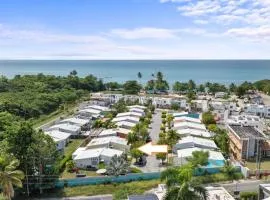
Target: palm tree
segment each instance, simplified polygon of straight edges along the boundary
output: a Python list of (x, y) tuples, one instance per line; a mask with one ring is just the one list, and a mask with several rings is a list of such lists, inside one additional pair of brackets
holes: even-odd
[(231, 164), (228, 160), (226, 160), (224, 165), (222, 169), (220, 170), (227, 175), (228, 179), (232, 181), (237, 178), (236, 173), (236, 168), (232, 165)]
[(140, 72), (138, 72), (137, 76), (141, 83), (142, 73)]
[(16, 170), (19, 165), (19, 161), (17, 160), (13, 160), (6, 166), (1, 169), (0, 170), (0, 185), (2, 189), (3, 193), (4, 196), (9, 200), (14, 197), (14, 190), (13, 186), (20, 187), (22, 187), (22, 181), (24, 178), (24, 174), (22, 171), (18, 170)]
[(171, 129), (171, 124), (174, 118), (172, 114), (168, 114), (167, 116), (167, 120), (168, 128)]
[(193, 167), (189, 164), (185, 164), (187, 165), (184, 165), (179, 168), (176, 167), (167, 169), (161, 173), (161, 180), (165, 181), (168, 188), (166, 194), (164, 198), (164, 200), (199, 200), (201, 199), (206, 200), (207, 198), (207, 193), (206, 191), (197, 180), (197, 179), (193, 177)]
[(127, 157), (123, 154), (120, 156), (114, 155), (111, 159), (109, 166), (107, 168), (107, 173), (110, 175), (116, 176), (123, 175), (127, 174), (129, 170), (129, 166), (127, 160), (124, 158)]
[(176, 143), (177, 143), (180, 138), (179, 134), (174, 130), (170, 129), (172, 130), (169, 130), (166, 134), (166, 138), (167, 144), (170, 146), (171, 150)]

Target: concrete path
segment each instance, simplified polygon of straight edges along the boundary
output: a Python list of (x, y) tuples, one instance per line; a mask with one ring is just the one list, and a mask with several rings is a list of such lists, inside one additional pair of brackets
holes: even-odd
[[(152, 120), (150, 132), (150, 137), (152, 138), (152, 142), (155, 143), (157, 143), (159, 138), (160, 128), (160, 127), (162, 123), (161, 115), (161, 111), (157, 110), (153, 115)], [(147, 156), (147, 162), (146, 166), (142, 167), (140, 167), (138, 168), (144, 172), (159, 172), (165, 169), (166, 168), (160, 167), (160, 161), (156, 159), (156, 156)]]

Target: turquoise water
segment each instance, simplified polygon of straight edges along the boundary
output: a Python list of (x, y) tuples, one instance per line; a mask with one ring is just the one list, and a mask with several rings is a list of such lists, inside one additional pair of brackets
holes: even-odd
[(65, 61), (56, 60), (36, 61), (23, 61), (19, 60), (13, 61), (6, 61), (2, 60), (0, 63), (0, 73), (9, 77), (11, 77), (17, 74), (34, 74), (39, 73), (61, 75), (66, 75), (71, 71), (75, 69), (79, 74), (79, 76), (84, 76), (88, 74), (94, 74), (100, 78), (104, 78), (105, 81), (116, 81), (123, 82), (127, 80), (133, 80), (137, 79), (137, 73), (141, 72), (143, 76), (141, 81), (145, 82), (151, 78), (151, 74), (161, 70), (170, 83), (177, 81), (185, 81), (192, 79), (199, 83), (203, 83), (209, 81), (214, 82), (218, 82), (227, 84), (232, 82), (239, 83), (245, 81), (254, 81), (262, 79), (270, 78), (270, 60), (168, 60), (161, 60), (159, 61), (155, 60), (133, 61), (85, 61), (81, 60)]

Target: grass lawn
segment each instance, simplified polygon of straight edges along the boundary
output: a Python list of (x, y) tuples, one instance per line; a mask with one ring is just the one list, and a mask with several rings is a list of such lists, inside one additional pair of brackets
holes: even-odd
[(71, 154), (81, 145), (84, 140), (85, 139), (72, 139), (68, 145), (64, 150), (64, 155), (66, 156)]
[[(66, 169), (61, 175), (61, 177), (59, 178), (66, 179), (76, 178), (76, 173), (69, 173)], [(90, 177), (96, 176), (100, 176), (98, 173), (97, 175), (95, 171), (79, 170), (79, 173), (82, 174), (86, 174), (86, 176), (92, 176)]]
[[(265, 160), (261, 162), (261, 169), (269, 170), (270, 168), (270, 160)], [(247, 167), (252, 170), (255, 170), (256, 168), (256, 161), (249, 161), (247, 162), (246, 163)]]
[(127, 195), (136, 194), (142, 194), (147, 191), (151, 190), (153, 188), (157, 187), (160, 182), (159, 178), (158, 180), (141, 181), (136, 181), (128, 183), (115, 184), (101, 185), (91, 185), (87, 186), (69, 187), (59, 190), (54, 193), (52, 192), (49, 194), (43, 194), (49, 197), (63, 197), (82, 196), (90, 196), (108, 194), (113, 194), (114, 198), (114, 199), (118, 200), (127, 198)]

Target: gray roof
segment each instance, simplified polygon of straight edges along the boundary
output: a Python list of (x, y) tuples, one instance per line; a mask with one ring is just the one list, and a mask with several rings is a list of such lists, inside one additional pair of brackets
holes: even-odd
[(128, 198), (128, 200), (158, 200), (157, 196), (154, 194), (147, 194), (145, 195), (130, 195)]
[(253, 127), (249, 126), (233, 125), (228, 126), (241, 138), (253, 138), (258, 137), (265, 138), (265, 136)]

